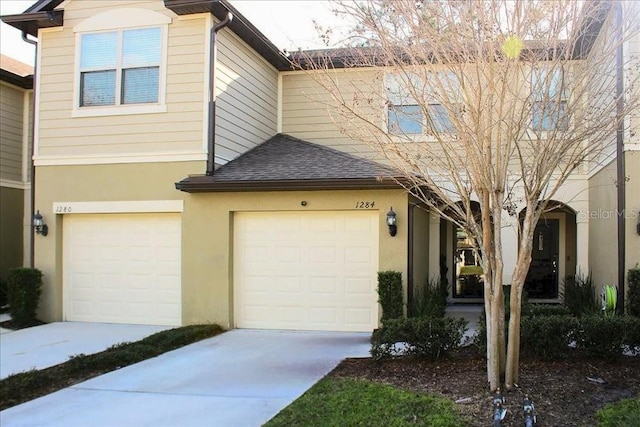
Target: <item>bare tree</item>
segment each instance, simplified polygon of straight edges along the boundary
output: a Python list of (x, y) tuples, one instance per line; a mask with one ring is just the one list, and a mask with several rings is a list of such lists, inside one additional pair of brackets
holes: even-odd
[[(492, 391), (503, 383), (508, 389), (518, 382), (521, 304), (523, 289), (530, 263), (535, 226), (551, 200), (572, 174), (587, 172), (590, 163), (598, 161), (603, 149), (615, 143), (616, 126), (637, 103), (633, 81), (628, 80), (624, 94), (616, 91), (616, 54), (627, 36), (634, 33), (630, 13), (615, 14), (624, 5), (605, 1), (480, 1), (372, 0), (337, 2), (337, 11), (352, 21), (354, 30), (349, 47), (327, 51), (306, 51), (293, 57), (298, 67), (307, 71), (320, 88), (311, 98), (325, 105), (339, 129), (354, 141), (360, 141), (375, 152), (375, 156), (396, 166), (410, 184), (406, 187), (434, 211), (466, 231), (482, 261), (487, 331), (487, 376)], [(505, 335), (504, 271), (502, 235), (504, 226), (517, 226), (517, 261), (511, 274), (510, 313), (507, 341)], [(475, 202), (481, 207), (479, 216), (473, 209)], [(631, 63), (623, 65), (628, 72)]]

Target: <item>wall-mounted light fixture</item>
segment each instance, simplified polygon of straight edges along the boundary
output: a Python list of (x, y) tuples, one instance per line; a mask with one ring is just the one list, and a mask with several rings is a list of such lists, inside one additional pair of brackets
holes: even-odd
[(43, 236), (47, 236), (48, 232), (48, 227), (44, 222), (43, 216), (39, 213), (39, 209), (33, 217), (33, 224), (34, 230), (37, 234), (41, 234)]
[(640, 216), (638, 219), (638, 222), (636, 226), (636, 231), (639, 236), (640, 234)]
[(397, 233), (397, 225), (396, 214), (391, 207), (389, 212), (387, 213), (386, 218), (386, 222), (389, 228), (389, 234), (394, 237)]

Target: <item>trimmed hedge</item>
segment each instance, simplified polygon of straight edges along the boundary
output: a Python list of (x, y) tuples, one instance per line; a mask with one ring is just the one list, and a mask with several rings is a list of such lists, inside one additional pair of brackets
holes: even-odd
[(608, 359), (614, 359), (623, 355), (625, 351), (640, 353), (640, 318), (629, 316), (585, 316), (578, 318), (570, 316), (559, 316), (545, 316), (523, 317), (521, 323), (521, 346), (522, 354), (549, 360), (565, 359), (577, 353)]
[(425, 357), (429, 359), (436, 360), (445, 355), (453, 349), (458, 348), (467, 329), (468, 322), (462, 318), (457, 319), (447, 318), (401, 318), (384, 321), (382, 328), (375, 331), (372, 336), (371, 356), (377, 360), (393, 356), (397, 353), (398, 344), (404, 349), (404, 353)]
[(384, 271), (382, 272), (378, 272), (378, 288), (379, 302), (382, 308), (382, 320), (401, 318), (404, 314), (403, 292), (402, 285), (402, 277), (400, 272), (394, 271)]
[(8, 296), (9, 312), (13, 321), (19, 325), (28, 326), (32, 325), (37, 322), (36, 313), (41, 293), (42, 281), (43, 274), (40, 270), (33, 268), (11, 268), (8, 273)]
[(574, 350), (569, 345), (576, 340), (576, 334), (580, 327), (579, 319), (571, 316), (555, 315), (549, 316), (523, 316), (521, 319), (521, 354), (537, 357), (547, 360), (554, 360), (568, 358)]

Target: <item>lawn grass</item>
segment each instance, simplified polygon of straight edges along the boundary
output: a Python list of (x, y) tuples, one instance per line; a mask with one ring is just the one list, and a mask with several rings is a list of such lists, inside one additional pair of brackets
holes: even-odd
[(364, 380), (337, 378), (324, 378), (265, 425), (266, 427), (291, 426), (354, 426), (359, 425), (371, 427), (376, 426), (408, 426), (457, 427), (465, 424), (452, 401), (436, 395), (411, 392), (386, 385)]
[(607, 405), (596, 413), (596, 417), (600, 427), (617, 427), (640, 426), (640, 397), (626, 399)]
[(0, 381), (0, 411), (111, 371), (157, 356), (161, 354), (222, 333), (224, 331), (219, 325), (193, 325), (167, 330), (156, 333), (136, 342), (121, 343), (113, 346), (102, 352), (89, 355), (81, 354), (72, 356), (68, 361), (52, 367), (39, 370), (33, 370), (12, 375)]

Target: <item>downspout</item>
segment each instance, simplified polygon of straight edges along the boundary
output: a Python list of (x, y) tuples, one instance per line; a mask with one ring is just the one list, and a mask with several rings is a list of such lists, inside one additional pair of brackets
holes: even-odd
[(208, 151), (206, 175), (211, 177), (214, 173), (215, 165), (215, 142), (216, 108), (216, 76), (217, 54), (217, 35), (218, 31), (227, 26), (232, 21), (233, 17), (232, 12), (227, 12), (226, 18), (213, 26), (210, 32), (209, 72), (208, 114)]
[(618, 267), (618, 286), (617, 307), (620, 314), (624, 314), (625, 302), (625, 259), (626, 255), (625, 220), (625, 200), (626, 178), (624, 156), (624, 101), (623, 97), (624, 93), (623, 52), (622, 4), (618, 3), (613, 7), (616, 7), (616, 35), (618, 45), (616, 53), (616, 118), (617, 122), (616, 139), (616, 158), (617, 180), (617, 214), (618, 260), (617, 269)]
[(36, 81), (38, 62), (38, 43), (35, 41), (28, 38), (26, 31), (22, 31), (22, 38), (25, 42), (35, 46), (34, 72), (33, 79), (33, 90), (31, 108), (30, 114), (33, 114), (31, 126), (31, 136), (30, 140), (31, 144), (30, 169), (30, 225), (30, 243), (29, 266), (34, 269), (35, 263), (35, 250), (34, 246), (35, 240), (35, 232), (32, 223), (35, 212), (35, 168), (33, 159), (35, 154), (35, 118), (36, 96)]

